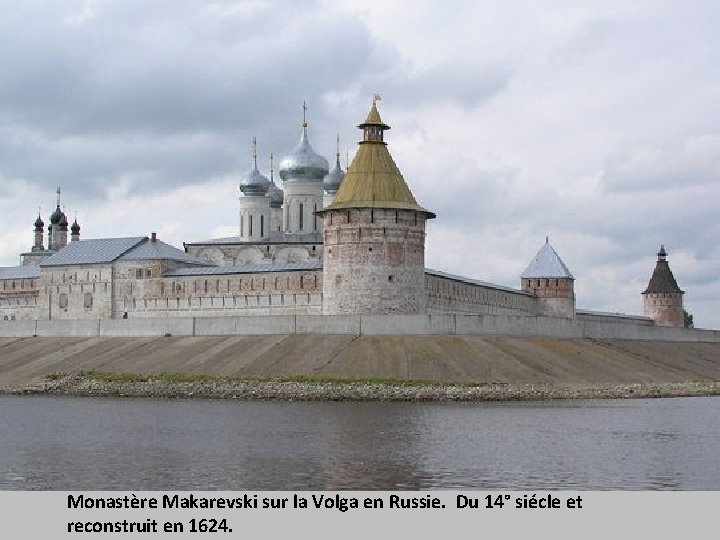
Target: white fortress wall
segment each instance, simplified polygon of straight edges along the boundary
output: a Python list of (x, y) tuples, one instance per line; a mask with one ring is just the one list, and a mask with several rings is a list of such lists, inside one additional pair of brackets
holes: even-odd
[(9, 274), (13, 277), (0, 278), (0, 320), (22, 320), (35, 319), (37, 315), (39, 277), (22, 277), (23, 273), (22, 271), (17, 275)]
[(454, 313), (459, 314), (511, 315), (537, 315), (539, 310), (536, 298), (525, 292), (432, 270), (426, 270), (425, 277), (426, 290), (428, 294), (427, 313), (432, 314)]
[(322, 272), (318, 270), (229, 274), (213, 274), (182, 276), (170, 276), (142, 279), (133, 278), (133, 271), (120, 273), (114, 301), (116, 317), (122, 317), (125, 312), (128, 317), (211, 317), (249, 314), (258, 315), (320, 313), (322, 309)]
[(39, 293), (37, 318), (46, 320), (63, 319), (95, 319), (112, 317), (113, 269), (110, 264), (101, 265), (94, 264), (90, 265), (75, 265), (43, 268), (42, 274), (39, 280)]
[(247, 316), (233, 317), (162, 317), (126, 319), (80, 320), (0, 321), (0, 337), (63, 336), (158, 336), (169, 334), (174, 336), (249, 335), (274, 334), (278, 335), (301, 334), (406, 335), (458, 335), (532, 337), (553, 338), (720, 342), (720, 331), (652, 326), (620, 320), (613, 322), (585, 321), (538, 316), (444, 315), (355, 315), (338, 316), (308, 315)]

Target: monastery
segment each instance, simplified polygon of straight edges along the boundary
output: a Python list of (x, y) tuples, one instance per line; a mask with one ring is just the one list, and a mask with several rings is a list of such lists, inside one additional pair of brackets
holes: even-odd
[(272, 158), (269, 179), (258, 170), (255, 143), (252, 169), (239, 180), (239, 236), (184, 243), (184, 251), (163, 242), (155, 236), (81, 240), (77, 219), (70, 225), (58, 199), (44, 239), (45, 224), (38, 214), (31, 251), (22, 254), (22, 266), (0, 268), (0, 320), (117, 319), (147, 317), (190, 317), (254, 315), (425, 314), (465, 314), (543, 316), (594, 321), (628, 322), (636, 325), (683, 326), (683, 295), (668, 265), (666, 252), (661, 246), (654, 271), (643, 296), (645, 316), (635, 316), (578, 310), (575, 305), (574, 278), (547, 239), (519, 278), (519, 290), (425, 268), (425, 222), (437, 216), (417, 202), (387, 148), (384, 138), (389, 126), (382, 121), (374, 100), (366, 119), (359, 126), (364, 136), (346, 172), (341, 168), (338, 148), (334, 168), (311, 147), (304, 113), (299, 145), (278, 164), (282, 188), (275, 182)]

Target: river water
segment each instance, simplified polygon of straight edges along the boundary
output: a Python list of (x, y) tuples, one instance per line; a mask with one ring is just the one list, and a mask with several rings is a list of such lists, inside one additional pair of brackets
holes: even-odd
[(720, 398), (695, 398), (454, 404), (403, 403), (325, 403), (79, 398), (43, 396), (0, 396), (0, 490), (220, 490), (515, 489), (647, 489), (720, 490)]

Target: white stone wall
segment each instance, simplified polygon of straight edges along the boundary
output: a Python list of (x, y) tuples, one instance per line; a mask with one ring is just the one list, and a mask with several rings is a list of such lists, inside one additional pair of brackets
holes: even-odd
[(240, 208), (239, 212), (240, 222), (240, 239), (246, 241), (260, 241), (267, 240), (272, 229), (270, 204), (268, 198), (264, 196), (249, 196), (245, 195), (240, 197)]
[(479, 314), (496, 315), (535, 315), (539, 313), (538, 299), (523, 293), (463, 281), (450, 278), (426, 274), (425, 280), (428, 296), (427, 313), (436, 313)]
[(427, 299), (424, 267), (425, 213), (403, 210), (368, 209), (331, 210), (324, 214), (324, 302), (323, 311), (327, 314), (384, 314), (397, 313), (412, 314), (425, 312)]
[(199, 245), (189, 245), (187, 249), (188, 253), (218, 266), (239, 266), (249, 264), (270, 264), (274, 263), (281, 264), (296, 262), (302, 262), (313, 259), (322, 259), (323, 252), (321, 244), (303, 243), (292, 244), (282, 243), (259, 243), (257, 244), (243, 244)]
[(38, 290), (39, 278), (24, 278), (20, 279), (4, 279), (0, 280), (0, 320), (31, 320), (37, 317)]
[(271, 227), (272, 231), (279, 232), (283, 231), (283, 210), (282, 206), (280, 207), (270, 208), (271, 223)]
[(166, 277), (156, 276), (151, 272), (149, 277), (142, 279), (134, 278), (136, 271), (131, 266), (127, 271), (118, 268), (118, 280), (116, 285), (115, 312), (121, 318), (126, 311), (129, 317), (225, 316), (249, 314), (261, 315), (307, 313), (320, 313), (322, 304), (322, 275), (321, 271), (291, 272), (273, 272), (254, 274), (213, 275)]
[(40, 320), (73, 319), (99, 319), (112, 317), (113, 271), (111, 265), (78, 265), (74, 266), (43, 268), (39, 282), (38, 313), (36, 317)]
[(284, 191), (283, 214), (283, 229), (286, 233), (297, 234), (318, 233), (322, 232), (322, 219), (313, 213), (323, 208), (323, 190), (322, 181), (308, 181), (286, 180), (283, 186)]

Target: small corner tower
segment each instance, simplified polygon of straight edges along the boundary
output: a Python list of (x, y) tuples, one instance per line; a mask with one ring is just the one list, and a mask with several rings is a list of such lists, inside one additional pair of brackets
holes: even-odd
[(266, 240), (269, 235), (270, 223), (270, 199), (266, 196), (271, 183), (266, 177), (259, 172), (257, 165), (257, 141), (253, 137), (253, 168), (240, 179), (239, 188), (243, 195), (240, 198), (240, 239), (248, 241)]
[(679, 288), (667, 261), (667, 253), (661, 244), (656, 265), (647, 288), (642, 292), (643, 298), (645, 315), (652, 318), (658, 326), (684, 327), (683, 298), (684, 291)]
[(549, 243), (549, 238), (546, 237), (546, 241), (521, 275), (521, 287), (523, 291), (530, 293), (538, 298), (540, 309), (540, 314), (557, 317), (573, 318), (575, 314), (574, 278), (559, 256)]
[(363, 139), (331, 204), (317, 213), (323, 218), (324, 257), (323, 280), (323, 314), (417, 314), (426, 312), (426, 300), (424, 257), (426, 220), (435, 217), (433, 213), (418, 205), (390, 154), (384, 141), (384, 131), (391, 128), (382, 122), (376, 106), (376, 96), (366, 120), (358, 126), (363, 132)]

